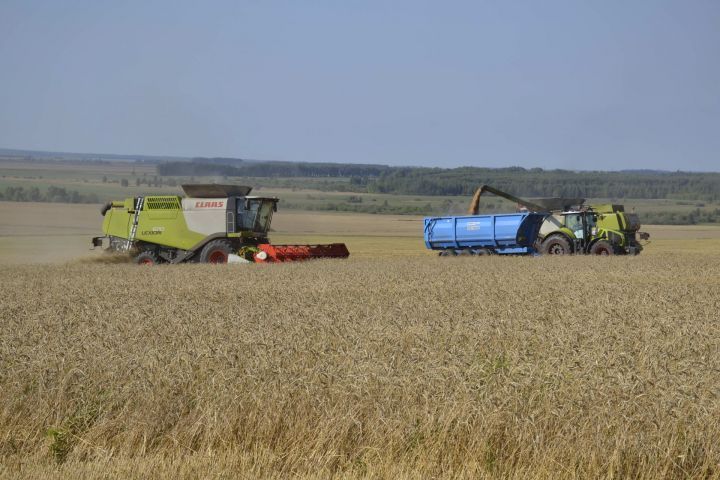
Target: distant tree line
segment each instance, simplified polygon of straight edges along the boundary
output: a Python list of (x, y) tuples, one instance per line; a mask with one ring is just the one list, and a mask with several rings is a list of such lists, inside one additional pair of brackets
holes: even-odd
[(595, 198), (682, 199), (720, 201), (720, 173), (663, 172), (659, 171), (629, 171), (613, 172), (528, 169), (517, 167), (492, 169), (488, 168), (465, 167), (449, 169), (324, 163), (262, 162), (237, 162), (233, 166), (219, 163), (223, 159), (199, 159), (192, 162), (169, 162), (158, 165), (158, 174), (162, 176), (220, 176), (243, 177), (344, 177), (350, 179), (349, 185), (339, 183), (334, 186), (338, 191), (416, 195), (471, 195), (481, 184), (487, 184), (516, 195), (528, 197), (548, 197), (553, 196)]
[(340, 202), (332, 201), (324, 203), (298, 204), (286, 201), (282, 203), (284, 209), (293, 209), (315, 211), (329, 211), (355, 213), (378, 214), (411, 215), (428, 215), (440, 212), (429, 203), (422, 205), (404, 205), (390, 204), (387, 200), (373, 204), (364, 204), (355, 200), (351, 197), (344, 202)]
[(212, 158), (204, 157), (195, 157), (191, 159), (191, 163), (212, 164), (224, 165), (233, 166), (237, 166), (245, 163), (245, 160), (237, 158), (223, 157), (210, 157)]
[(368, 192), (378, 193), (440, 195), (470, 195), (481, 185), (486, 184), (519, 196), (532, 197), (550, 197), (619, 198), (660, 199), (669, 198), (720, 201), (720, 173), (656, 172), (578, 172), (563, 170), (524, 169), (518, 167), (498, 169), (470, 168), (466, 167), (457, 169), (398, 168), (384, 173), (374, 181), (368, 183)]
[(0, 191), (0, 200), (9, 201), (67, 203), (100, 203), (99, 197), (95, 193), (85, 194), (81, 193), (75, 190), (68, 190), (62, 187), (50, 186), (45, 192), (36, 187), (28, 187), (30, 188), (7, 186), (4, 191)]
[(377, 165), (326, 163), (267, 162), (245, 162), (234, 165), (227, 165), (216, 163), (217, 159), (199, 159), (198, 161), (186, 162), (170, 162), (159, 164), (157, 170), (159, 175), (168, 176), (222, 176), (245, 177), (377, 177), (392, 167)]
[(240, 176), (238, 167), (226, 165), (220, 165), (208, 163), (186, 162), (170, 162), (161, 164), (156, 167), (159, 175), (164, 176)]

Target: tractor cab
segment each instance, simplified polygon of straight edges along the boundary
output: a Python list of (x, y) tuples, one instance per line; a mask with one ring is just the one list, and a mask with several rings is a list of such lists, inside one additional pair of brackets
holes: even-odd
[(562, 216), (564, 217), (564, 224), (573, 234), (576, 239), (580, 240), (584, 240), (590, 237), (590, 231), (594, 222), (594, 218), (592, 214), (588, 215), (588, 212), (579, 212), (563, 212)]
[(549, 225), (550, 232), (554, 233), (558, 231), (563, 232), (571, 243), (572, 252), (584, 252), (587, 248), (596, 234), (597, 215), (592, 210), (582, 209), (566, 211), (553, 215), (556, 221)]

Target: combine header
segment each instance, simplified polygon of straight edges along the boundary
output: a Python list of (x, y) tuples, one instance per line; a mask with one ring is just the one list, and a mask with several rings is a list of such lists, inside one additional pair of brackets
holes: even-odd
[(210, 184), (182, 185), (187, 196), (157, 196), (137, 197), (106, 204), (101, 211), (104, 217), (103, 226), (104, 236), (92, 238), (93, 247), (102, 247), (106, 239), (108, 244), (107, 249), (113, 252), (127, 252), (140, 264), (196, 262), (205, 263), (226, 263), (234, 256), (253, 262), (281, 262), (323, 258), (347, 258), (349, 253), (345, 245), (340, 243), (324, 245), (271, 245), (267, 237), (273, 213), (277, 211), (278, 198), (250, 196), (251, 187), (231, 185)]
[(254, 254), (254, 259), (256, 262), (265, 263), (295, 261), (317, 258), (347, 258), (349, 255), (346, 245), (342, 243), (332, 243), (334, 244), (316, 245), (280, 245), (262, 244), (258, 245), (259, 251)]

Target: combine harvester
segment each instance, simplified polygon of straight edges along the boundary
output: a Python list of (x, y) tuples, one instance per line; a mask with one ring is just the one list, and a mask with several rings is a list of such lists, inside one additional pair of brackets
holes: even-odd
[(198, 262), (204, 263), (253, 262), (282, 262), (321, 258), (346, 258), (350, 255), (344, 243), (321, 245), (271, 245), (267, 237), (273, 213), (277, 211), (278, 198), (249, 196), (252, 187), (215, 184), (181, 185), (187, 196), (151, 196), (130, 198), (105, 204), (101, 212), (104, 217), (102, 229), (105, 236), (92, 238), (93, 247), (102, 247), (106, 239), (108, 244), (107, 250), (111, 252), (127, 252), (138, 264), (149, 265), (164, 263)]
[[(439, 251), (441, 255), (476, 254), (541, 254), (559, 255), (576, 253), (603, 255), (628, 254), (637, 255), (643, 248), (638, 240), (649, 239), (649, 233), (639, 232), (640, 222), (637, 215), (625, 213), (623, 206), (614, 204), (584, 205), (585, 199), (551, 198), (528, 201), (486, 185), (475, 192), (466, 216), (430, 217), (424, 219), (424, 237), (427, 248)], [(518, 214), (479, 215), (479, 204), (481, 196), (487, 192), (500, 196), (518, 204)]]

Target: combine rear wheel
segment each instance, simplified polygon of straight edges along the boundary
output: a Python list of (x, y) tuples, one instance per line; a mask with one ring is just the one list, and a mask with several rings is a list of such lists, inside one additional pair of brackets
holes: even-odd
[(567, 238), (562, 235), (552, 235), (545, 240), (544, 240), (541, 246), (541, 253), (545, 254), (554, 255), (564, 255), (572, 253), (572, 249), (570, 243)]
[(605, 240), (600, 240), (595, 243), (590, 249), (590, 253), (594, 255), (615, 255), (615, 250), (612, 244)]
[(145, 265), (149, 266), (156, 265), (160, 262), (159, 258), (154, 252), (150, 251), (144, 251), (135, 257), (135, 262), (139, 265)]
[(200, 262), (205, 263), (222, 264), (228, 262), (228, 257), (233, 251), (231, 243), (227, 240), (213, 240), (204, 246), (200, 254)]

